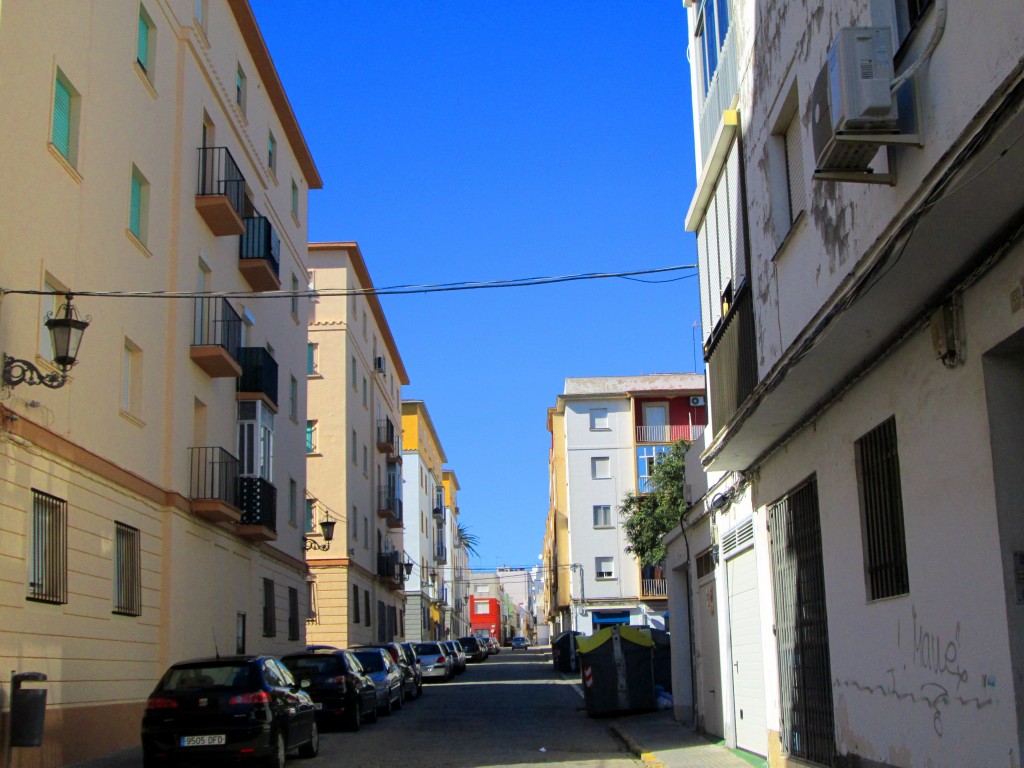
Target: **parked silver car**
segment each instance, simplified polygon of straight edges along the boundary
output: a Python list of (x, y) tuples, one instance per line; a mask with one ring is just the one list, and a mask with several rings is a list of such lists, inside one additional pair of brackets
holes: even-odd
[(452, 677), (454, 660), (451, 653), (439, 641), (426, 641), (413, 644), (414, 650), (420, 663), (423, 679), (440, 679), (445, 682)]
[(442, 643), (453, 657), (453, 673), (460, 674), (465, 671), (467, 662), (466, 659), (466, 654), (457, 640), (447, 640)]

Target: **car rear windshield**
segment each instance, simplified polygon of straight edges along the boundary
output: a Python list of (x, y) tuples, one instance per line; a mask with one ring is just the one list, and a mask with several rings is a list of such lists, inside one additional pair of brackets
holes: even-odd
[(174, 667), (166, 674), (161, 686), (162, 690), (186, 690), (200, 688), (222, 687), (246, 689), (258, 687), (258, 680), (250, 664), (240, 664), (236, 662), (223, 664), (213, 663), (208, 664)]
[(463, 638), (458, 641), (463, 645), (462, 646), (467, 649), (475, 649), (478, 645), (478, 641), (474, 638)]
[(366, 672), (379, 672), (385, 669), (383, 660), (379, 651), (356, 651), (355, 655), (361, 663)]
[(435, 643), (419, 643), (414, 646), (416, 654), (422, 656), (434, 654), (434, 655), (443, 653), (441, 647)]
[(317, 655), (313, 656), (292, 657), (282, 659), (283, 664), (290, 670), (296, 679), (311, 677), (315, 679), (335, 676), (344, 671), (341, 667), (341, 659), (333, 655)]

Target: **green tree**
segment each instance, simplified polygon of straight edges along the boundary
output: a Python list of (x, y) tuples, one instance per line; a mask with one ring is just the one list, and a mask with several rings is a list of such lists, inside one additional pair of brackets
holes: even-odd
[(462, 546), (468, 553), (474, 556), (478, 556), (477, 547), (479, 543), (478, 536), (470, 532), (466, 526), (461, 522), (457, 524), (458, 536)]
[(642, 567), (657, 565), (665, 559), (666, 549), (662, 541), (664, 535), (679, 523), (688, 506), (685, 496), (685, 457), (691, 443), (681, 439), (670, 446), (668, 451), (657, 456), (649, 475), (648, 493), (629, 492), (619, 508), (624, 520), (623, 525), (628, 544), (625, 550), (638, 558)]

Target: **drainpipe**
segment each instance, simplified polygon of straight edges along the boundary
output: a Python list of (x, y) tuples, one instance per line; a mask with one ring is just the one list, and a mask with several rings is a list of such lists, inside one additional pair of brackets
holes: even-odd
[(696, 675), (694, 659), (694, 626), (692, 611), (692, 601), (691, 592), (692, 586), (690, 549), (685, 524), (685, 519), (688, 513), (692, 510), (694, 505), (690, 505), (680, 516), (679, 522), (686, 550), (686, 558), (684, 564), (686, 568), (686, 576), (687, 628), (690, 652), (689, 657), (693, 727), (696, 731), (698, 720), (698, 703), (696, 681)]

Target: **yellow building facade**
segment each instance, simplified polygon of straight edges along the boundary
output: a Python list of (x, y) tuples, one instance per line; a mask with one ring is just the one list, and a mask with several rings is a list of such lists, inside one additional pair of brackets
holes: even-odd
[(571, 579), (568, 532), (566, 466), (566, 452), (564, 422), (565, 414), (553, 408), (548, 410), (547, 427), (551, 437), (551, 446), (549, 450), (549, 508), (546, 520), (542, 557), (546, 578), (544, 595), (541, 601), (542, 611), (537, 615), (544, 616), (551, 626), (553, 639), (558, 633), (572, 629), (570, 595)]
[[(132, 2), (5, 0), (0, 7), (0, 174), (7, 181), (0, 189), (0, 351), (17, 363), (6, 367), (0, 403), (0, 660), (4, 669), (45, 673), (48, 704), (43, 748), (18, 756), (13, 763), (59, 767), (137, 743), (144, 701), (166, 666), (180, 659), (235, 651), (282, 653), (304, 646), (308, 595), (303, 550), (302, 497), (306, 482), (303, 444), (306, 301), (295, 298), (256, 299), (255, 292), (306, 286), (307, 192), (322, 184), (248, 3), (177, 0)], [(89, 320), (78, 361), (62, 388), (12, 384), (33, 367), (43, 375), (58, 374), (44, 320), (75, 291), (75, 307)], [(1, 681), (0, 704), (6, 718), (10, 692)], [(152, 298), (170, 291), (183, 298)]]
[[(406, 558), (403, 550), (405, 519), (402, 488), (402, 454), (401, 387), (410, 381), (357, 243), (312, 243), (308, 247), (314, 297), (311, 308), (307, 350), (307, 380), (309, 404), (307, 419), (307, 464), (308, 486), (306, 526), (312, 547), (307, 551), (315, 616), (308, 628), (309, 642), (347, 647), (363, 643), (404, 640)], [(327, 519), (335, 523), (333, 542), (324, 541), (321, 524)]]

